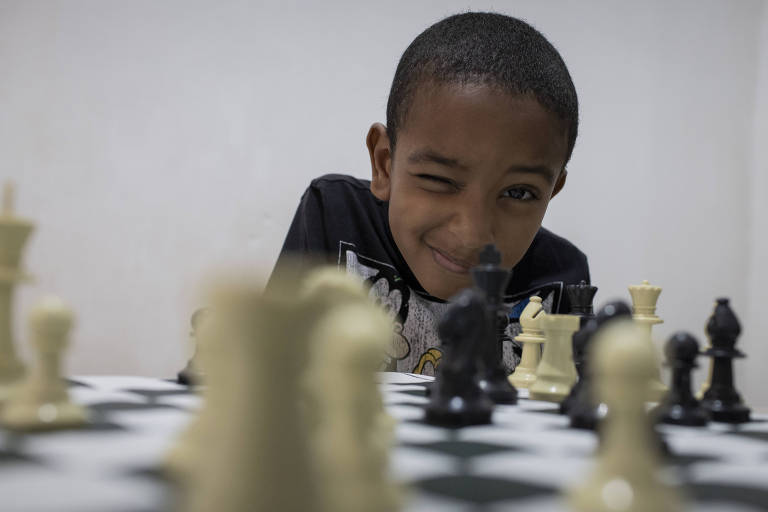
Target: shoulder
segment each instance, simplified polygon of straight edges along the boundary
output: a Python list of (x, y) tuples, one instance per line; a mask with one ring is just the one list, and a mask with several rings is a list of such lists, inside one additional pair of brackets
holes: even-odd
[(315, 191), (325, 194), (341, 193), (358, 194), (363, 195), (370, 194), (370, 181), (353, 177), (348, 175), (338, 174), (327, 174), (312, 180), (308, 188)]
[(587, 257), (578, 247), (565, 238), (560, 236), (541, 226), (531, 246), (531, 250), (541, 255), (545, 254), (552, 257), (557, 260), (576, 261), (580, 262), (582, 261), (586, 263)]
[(523, 275), (519, 275), (520, 279), (528, 284), (558, 281), (566, 283), (577, 283), (583, 280), (590, 282), (588, 260), (586, 254), (570, 241), (563, 237), (556, 234), (545, 228), (541, 227), (528, 250), (517, 267)]

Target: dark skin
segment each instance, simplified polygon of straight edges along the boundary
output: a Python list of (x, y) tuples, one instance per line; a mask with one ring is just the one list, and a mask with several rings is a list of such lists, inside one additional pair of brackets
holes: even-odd
[(494, 243), (502, 254), (502, 265), (511, 269), (523, 257), (540, 226), (550, 200), (563, 188), (566, 180), (567, 131), (561, 121), (529, 95), (513, 95), (485, 85), (447, 85), (424, 85), (416, 93), (404, 124), (399, 130), (394, 155), (384, 125), (376, 123), (371, 126), (366, 139), (372, 166), (371, 192), (378, 198), (389, 203), (390, 229), (398, 248), (421, 285), (431, 295), (446, 300), (462, 289), (472, 285), (469, 269), (477, 264), (480, 251), (488, 243)]

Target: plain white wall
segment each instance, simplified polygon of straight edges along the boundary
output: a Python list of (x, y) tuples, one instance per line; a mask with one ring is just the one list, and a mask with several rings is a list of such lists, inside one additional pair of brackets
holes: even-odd
[(766, 5), (761, 1), (541, 2), (390, 1), (386, 4), (349, 1), (320, 2), (108, 1), (31, 2), (0, 0), (0, 178), (12, 178), (19, 186), (18, 210), (39, 224), (27, 250), (26, 265), (38, 282), (20, 289), (17, 307), (19, 345), (24, 346), (26, 312), (41, 294), (52, 290), (70, 302), (80, 318), (67, 364), (69, 373), (172, 375), (185, 363), (189, 313), (200, 303), (196, 291), (205, 272), (219, 265), (247, 261), (268, 271), (276, 257), (301, 192), (313, 176), (341, 171), (365, 178), (370, 173), (363, 139), (372, 121), (384, 121), (387, 94), (397, 60), (409, 42), (424, 28), (446, 15), (468, 9), (492, 9), (525, 18), (550, 38), (565, 58), (579, 92), (582, 122), (566, 189), (552, 204), (544, 224), (575, 242), (589, 255), (598, 304), (614, 297), (627, 297), (626, 286), (647, 279), (664, 287), (657, 311), (666, 322), (656, 329), (659, 340), (680, 329), (692, 330), (703, 343), (703, 325), (717, 296), (729, 296), (745, 327), (740, 347), (752, 357), (739, 365), (738, 385), (751, 403), (768, 407), (761, 361), (766, 359), (764, 299), (766, 284), (766, 149)]

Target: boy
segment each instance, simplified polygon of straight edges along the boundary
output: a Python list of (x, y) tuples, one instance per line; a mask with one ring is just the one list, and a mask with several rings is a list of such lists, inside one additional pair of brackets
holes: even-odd
[[(502, 266), (514, 269), (505, 298), (514, 321), (532, 293), (543, 297), (547, 311), (569, 312), (563, 285), (589, 279), (587, 259), (575, 246), (540, 226), (549, 201), (564, 187), (567, 173), (565, 167), (574, 147), (578, 123), (577, 95), (566, 67), (557, 51), (539, 32), (520, 20), (494, 13), (466, 13), (448, 17), (425, 30), (408, 46), (398, 65), (389, 96), (386, 126), (376, 122), (369, 130), (366, 141), (372, 168), (371, 182), (340, 175), (328, 175), (314, 180), (303, 196), (278, 261), (278, 266), (291, 255), (333, 262), (368, 281), (371, 293), (396, 319), (396, 336), (391, 350), (388, 370), (433, 374), (441, 355), (435, 327), (451, 296), (472, 284), (469, 271), (485, 244), (494, 243), (502, 254)], [(519, 359), (519, 349), (511, 341), (520, 324), (512, 323), (504, 345), (504, 361), (510, 372)]]

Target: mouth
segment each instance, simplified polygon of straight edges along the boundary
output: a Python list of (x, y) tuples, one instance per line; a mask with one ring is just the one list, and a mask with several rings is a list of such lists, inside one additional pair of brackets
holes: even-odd
[(434, 261), (441, 267), (451, 272), (461, 274), (467, 274), (473, 265), (463, 260), (455, 258), (436, 248), (429, 246), (431, 250)]

